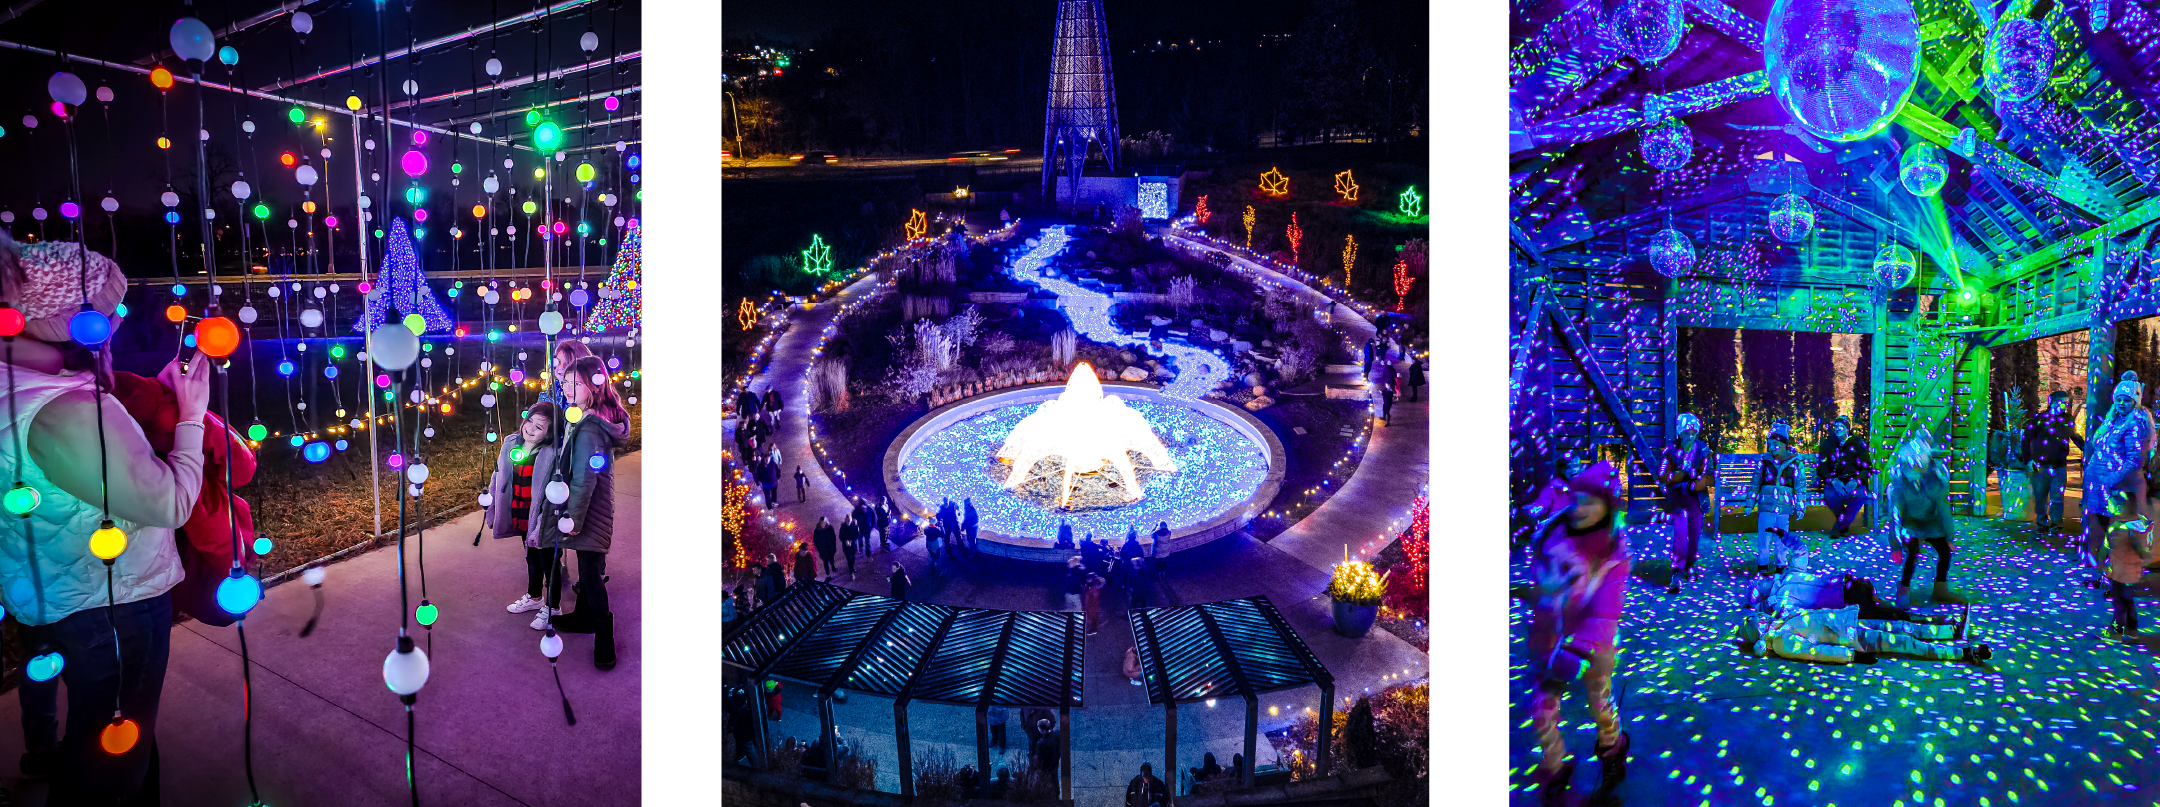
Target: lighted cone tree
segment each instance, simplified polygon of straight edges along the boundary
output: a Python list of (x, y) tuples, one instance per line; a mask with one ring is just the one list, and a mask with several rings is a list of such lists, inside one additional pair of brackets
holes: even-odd
[(393, 310), (403, 315), (419, 314), (425, 319), (425, 332), (449, 331), (454, 325), (453, 319), (443, 308), (427, 285), (406, 224), (402, 218), (394, 218), (387, 233), (384, 259), (374, 287), (367, 296), (365, 314), (354, 323), (354, 333), (368, 334), (386, 321), (388, 313)]
[(584, 327), (590, 332), (601, 332), (611, 328), (636, 329), (641, 321), (641, 241), (642, 227), (631, 228), (623, 241), (609, 276), (599, 289), (600, 302), (594, 307)]

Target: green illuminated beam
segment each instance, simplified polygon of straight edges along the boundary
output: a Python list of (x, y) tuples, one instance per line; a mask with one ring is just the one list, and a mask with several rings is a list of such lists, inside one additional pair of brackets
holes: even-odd
[(2116, 219), (2086, 232), (2061, 239), (2004, 266), (1996, 282), (1998, 286), (2021, 278), (2032, 273), (2052, 266), (2069, 255), (2089, 251), (2100, 240), (2126, 233), (2160, 218), (2160, 196), (2144, 201)]

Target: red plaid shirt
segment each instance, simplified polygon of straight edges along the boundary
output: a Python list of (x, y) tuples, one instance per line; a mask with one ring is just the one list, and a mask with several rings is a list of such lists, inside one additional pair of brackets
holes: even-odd
[(514, 476), (511, 487), (511, 505), (513, 517), (513, 531), (520, 535), (526, 534), (529, 530), (529, 512), (533, 497), (532, 479), (534, 468), (532, 455), (528, 454), (513, 464)]

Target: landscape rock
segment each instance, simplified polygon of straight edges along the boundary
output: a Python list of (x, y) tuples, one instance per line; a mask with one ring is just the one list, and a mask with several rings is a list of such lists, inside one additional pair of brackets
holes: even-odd
[(1142, 381), (1147, 379), (1151, 375), (1148, 371), (1136, 366), (1128, 366), (1119, 374), (1119, 378), (1125, 381)]

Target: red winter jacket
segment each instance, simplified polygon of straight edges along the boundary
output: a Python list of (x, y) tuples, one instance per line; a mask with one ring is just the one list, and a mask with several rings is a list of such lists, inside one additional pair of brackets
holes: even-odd
[[(232, 545), (231, 525), (236, 524), (240, 542), (244, 547), (252, 542), (255, 532), (248, 503), (237, 495), (229, 497), (236, 519), (228, 519), (226, 465), (230, 457), (231, 484), (236, 487), (249, 484), (256, 469), (256, 458), (241, 435), (232, 431), (220, 417), (205, 413), (205, 434), (222, 431), (230, 437), (229, 447), (214, 439), (204, 439), (204, 480), (199, 499), (182, 530), (193, 549), (208, 553), (230, 553)], [(111, 391), (142, 428), (152, 447), (162, 456), (172, 449), (178, 413), (175, 394), (160, 381), (116, 370)]]

